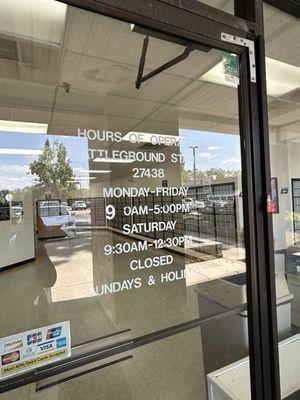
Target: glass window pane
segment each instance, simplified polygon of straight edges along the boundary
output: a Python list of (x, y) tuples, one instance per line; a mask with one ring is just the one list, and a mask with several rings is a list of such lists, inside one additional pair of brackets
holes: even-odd
[[(141, 345), (134, 351), (133, 358), (101, 372), (89, 373), (64, 385), (36, 392), (28, 388), (29, 399), (69, 399), (94, 398), (101, 384), (103, 398), (207, 399), (207, 386), (221, 370), (223, 375), (232, 370), (232, 364), (247, 357), (248, 351), (245, 245), (244, 239), (242, 174), (238, 103), (239, 60), (236, 55), (202, 47), (192, 52), (187, 59), (143, 82), (138, 90), (135, 83), (146, 35), (128, 23), (49, 0), (33, 5), (33, 0), (20, 0), (1, 4), (0, 22), (0, 140), (0, 224), (1, 312), (0, 329), (3, 347), (1, 371), (2, 379), (13, 377), (15, 369), (24, 374), (32, 359), (41, 353), (47, 366), (51, 354), (68, 356), (68, 325), (70, 329), (71, 355), (84, 354), (109, 345), (117, 347), (125, 337), (142, 344), (144, 335), (154, 338), (163, 330), (168, 329), (167, 338)], [(186, 51), (184, 45), (149, 35), (144, 75)], [(178, 324), (189, 325), (196, 318), (202, 327), (178, 334)], [(245, 374), (245, 394), (250, 397), (249, 376)], [(23, 388), (16, 392), (16, 398), (27, 398)], [(4, 395), (9, 400), (12, 391)], [(203, 323), (209, 317), (211, 324)]]
[(299, 153), (300, 133), (299, 129), (300, 109), (299, 89), (300, 85), (300, 57), (297, 43), (300, 37), (300, 25), (299, 20), (270, 6), (264, 4), (266, 39), (266, 54), (269, 115), (272, 188), (274, 208), (273, 221), (275, 257), (277, 304), (278, 329), (279, 337), (282, 399), (294, 392), (295, 399), (299, 397), (300, 381), (298, 372), (299, 368), (300, 315), (298, 282), (300, 269), (299, 264), (299, 202), (300, 174)]

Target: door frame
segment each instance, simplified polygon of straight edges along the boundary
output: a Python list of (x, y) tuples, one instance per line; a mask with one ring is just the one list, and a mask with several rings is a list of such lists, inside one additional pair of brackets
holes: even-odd
[[(235, 0), (235, 16), (201, 3), (197, 0), (57, 0), (64, 3), (148, 28), (213, 47), (217, 49), (237, 53), (240, 59), (239, 107), (243, 176), (243, 189), (245, 240), (247, 267), (247, 283), (249, 352), (252, 400), (280, 400), (280, 389), (275, 284), (275, 274), (272, 217), (267, 211), (267, 198), (271, 191), (271, 186), (266, 85), (264, 40), (263, 29), (262, 0)], [(222, 39), (223, 33), (252, 42), (255, 55), (256, 81), (250, 79), (250, 62), (249, 47)], [(10, 389), (38, 380), (38, 376), (52, 376), (48, 371), (17, 379), (19, 384), (13, 381)], [(152, 339), (149, 335), (137, 339), (143, 344), (166, 337), (168, 329), (154, 334)], [(124, 341), (123, 352), (137, 347), (137, 341)], [(187, 326), (176, 326), (173, 334), (186, 330)], [(190, 321), (188, 329), (192, 326), (200, 326), (198, 322)]]
[[(234, 52), (240, 56), (241, 76), (239, 88), (239, 102), (240, 132), (244, 134), (242, 146), (243, 188), (245, 237), (247, 272), (248, 326), (251, 386), (252, 400), (281, 400), (279, 365), (277, 323), (274, 254), (272, 215), (267, 212), (267, 199), (271, 191), (270, 157), (269, 149), (268, 114), (266, 83), (265, 58), (265, 46), (263, 34), (263, 0), (234, 0), (234, 16), (195, 0), (59, 0), (68, 4), (170, 34), (222, 50)], [(222, 41), (221, 36), (224, 32), (233, 36), (252, 40), (255, 48), (256, 82), (250, 80), (249, 52), (247, 47)]]

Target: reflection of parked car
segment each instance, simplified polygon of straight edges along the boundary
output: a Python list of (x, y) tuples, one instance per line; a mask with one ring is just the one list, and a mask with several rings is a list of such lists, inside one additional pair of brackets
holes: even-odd
[(183, 200), (182, 200), (184, 204), (192, 205), (194, 201), (192, 198), (183, 198)]
[(190, 198), (183, 198), (182, 202), (183, 202), (184, 205), (188, 206), (188, 208), (190, 211), (195, 208), (195, 203), (194, 199)]
[(72, 209), (75, 210), (86, 210), (87, 208), (87, 206), (85, 202), (83, 201), (75, 201), (72, 205)]
[(205, 208), (205, 204), (204, 201), (199, 201), (195, 200), (193, 206), (193, 208), (198, 209), (198, 208), (202, 209)]
[(67, 204), (69, 203), (65, 202), (61, 202), (61, 205), (65, 207), (67, 207), (65, 208), (69, 211), (72, 211), (72, 207)]
[(15, 217), (19, 217), (23, 215), (24, 214), (23, 207), (21, 206), (12, 206), (12, 209)]
[(196, 219), (198, 220), (203, 219), (203, 214), (196, 211), (193, 211), (189, 213), (184, 215), (183, 218), (184, 220), (188, 220), (190, 219), (194, 220)]
[(217, 202), (216, 200), (216, 206), (221, 208), (225, 206), (227, 204), (226, 201), (222, 200), (218, 200)]
[(205, 204), (204, 201), (196, 200), (195, 200), (191, 198), (184, 198), (183, 201), (184, 204), (189, 205), (190, 210), (196, 210), (205, 208)]
[(45, 206), (39, 207), (38, 212), (37, 221), (38, 235), (40, 239), (52, 238), (57, 237), (74, 237), (76, 233), (75, 221), (73, 217), (70, 213), (65, 206)]

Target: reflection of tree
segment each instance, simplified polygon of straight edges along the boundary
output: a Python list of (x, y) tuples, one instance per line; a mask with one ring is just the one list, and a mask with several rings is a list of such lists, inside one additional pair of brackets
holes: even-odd
[(76, 189), (76, 184), (70, 181), (74, 175), (71, 163), (67, 156), (67, 151), (65, 146), (56, 140), (51, 148), (49, 139), (46, 139), (42, 154), (33, 162), (29, 166), (31, 174), (37, 176), (39, 180), (36, 186), (37, 190), (43, 192), (50, 197), (53, 196), (57, 198), (67, 198), (65, 197)]
[[(220, 168), (211, 168), (203, 171), (201, 170), (196, 169), (196, 181), (200, 183), (204, 179), (209, 178), (218, 179), (230, 177), (235, 177), (240, 175), (242, 171), (238, 170), (227, 170)], [(189, 184), (193, 183), (193, 171), (184, 169), (183, 165), (182, 172), (182, 183), (185, 184)]]
[(7, 190), (1, 190), (0, 193), (0, 206), (7, 205), (6, 195), (10, 192)]

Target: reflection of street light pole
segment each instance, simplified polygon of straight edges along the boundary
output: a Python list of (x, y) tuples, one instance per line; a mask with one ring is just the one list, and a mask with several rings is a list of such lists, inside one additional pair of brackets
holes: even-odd
[(190, 146), (190, 147), (193, 151), (193, 173), (194, 185), (196, 185), (196, 156), (195, 152), (198, 147), (199, 146)]

